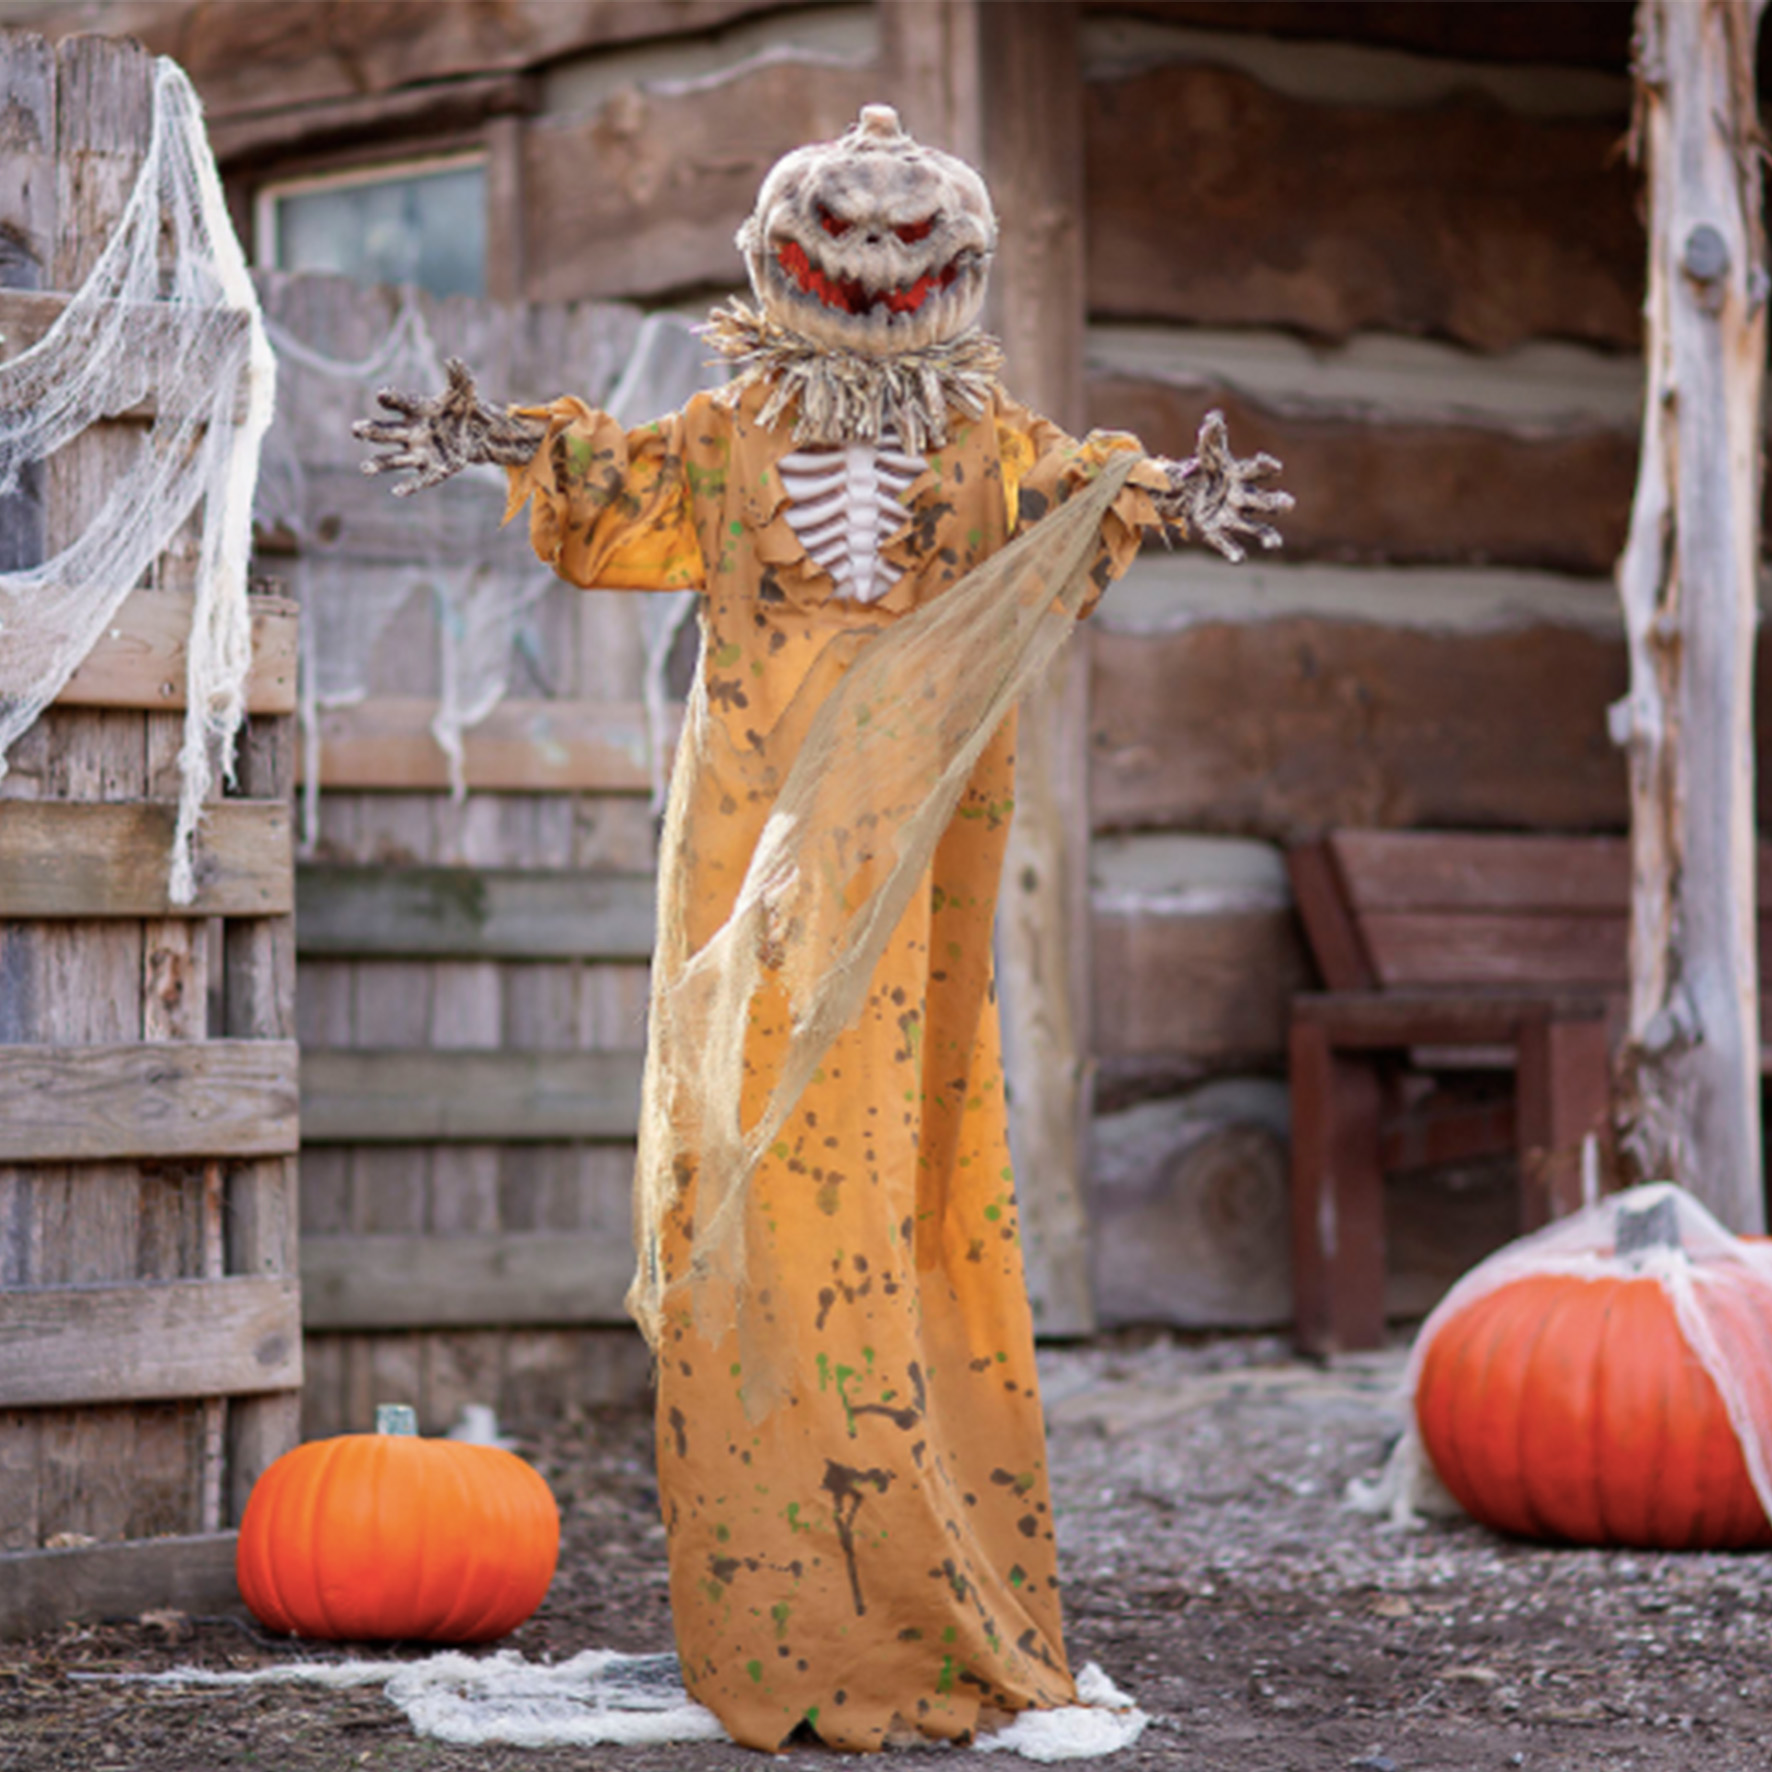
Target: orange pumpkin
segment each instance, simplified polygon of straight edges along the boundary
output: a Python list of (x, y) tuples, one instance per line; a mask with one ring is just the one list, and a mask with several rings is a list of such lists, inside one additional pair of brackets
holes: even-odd
[(358, 1640), (389, 1639), (478, 1642), (504, 1635), (530, 1616), (547, 1592), (558, 1556), (559, 1514), (546, 1482), (522, 1460), (496, 1447), (418, 1438), (409, 1428), (306, 1443), (275, 1461), (254, 1486), (241, 1525), (237, 1554), (237, 1582), (248, 1607), (271, 1629), (313, 1637)]
[[(1666, 1549), (1725, 1549), (1767, 1545), (1772, 1535), (1714, 1381), (1684, 1341), (1666, 1290), (1651, 1276), (1583, 1278), (1545, 1273), (1520, 1277), (1478, 1298), (1439, 1328), (1425, 1356), (1416, 1386), (1415, 1411), (1422, 1441), (1442, 1481), (1469, 1514), (1500, 1531), (1533, 1538)], [(1765, 1286), (1735, 1262), (1712, 1264), (1706, 1291), (1749, 1344), (1772, 1345), (1772, 1301)]]

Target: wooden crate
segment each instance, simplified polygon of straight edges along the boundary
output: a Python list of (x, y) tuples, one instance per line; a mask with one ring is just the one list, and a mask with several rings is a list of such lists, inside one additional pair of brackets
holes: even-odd
[[(301, 1362), (295, 1232), (296, 1075), (291, 818), (295, 632), (294, 607), (277, 598), (257, 599), (251, 714), (234, 795), (210, 811), (196, 903), (178, 908), (165, 896), (183, 719), (182, 637), (189, 625), (195, 557), (183, 538), (162, 556), (53, 707), (14, 747), (0, 791), (0, 1143), (0, 1637), (167, 1605), (203, 1611), (235, 1604), (230, 1526), (261, 1469), (296, 1440)], [(13, 129), (0, 188), (0, 225), (16, 244), (4, 273), (37, 309), (83, 281), (119, 214), (149, 138), (152, 60), (137, 44), (86, 37), (53, 48), (25, 33), (0, 36)], [(46, 468), (40, 510), (12, 501), (7, 554), (59, 548), (91, 518), (134, 442), (131, 417), (93, 427)], [(6, 324), (7, 351), (26, 341)]]

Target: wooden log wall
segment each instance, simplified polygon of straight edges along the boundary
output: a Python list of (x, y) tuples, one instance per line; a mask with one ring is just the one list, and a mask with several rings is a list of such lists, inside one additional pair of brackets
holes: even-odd
[[(620, 1305), (631, 1267), (629, 1204), (651, 931), (654, 841), (639, 631), (634, 599), (554, 585), (525, 613), (513, 694), (466, 737), (466, 799), (451, 798), (445, 757), (430, 731), (440, 689), (437, 614), (421, 568), (436, 507), (394, 500), (382, 481), (365, 498), (349, 424), (374, 404), (369, 386), (289, 378), (285, 394), (305, 406), (283, 418), (332, 454), (308, 458), (309, 487), (343, 493), (337, 510), (313, 509), (309, 525), (345, 550), (407, 560), (414, 587), (369, 661), (367, 698), (321, 714), (319, 832), (297, 875), (303, 1126), (301, 1243), (306, 1339), (305, 1436), (367, 1429), (380, 1402), (413, 1403), (425, 1432), (448, 1429), (466, 1403), (490, 1404), (508, 1424), (533, 1426), (565, 1407), (640, 1394), (649, 1362)], [(450, 301), (425, 302), (423, 316), (441, 353), (462, 355), (496, 398), (606, 392), (638, 318), (597, 309)], [(397, 298), (332, 279), (267, 278), (267, 314), (290, 335), (335, 362), (363, 360), (393, 325)], [(520, 567), (537, 572), (520, 522), (501, 538)], [(299, 579), (299, 559), (266, 553), (263, 567)]]
[[(1625, 689), (1625, 650), (1609, 573), (1623, 540), (1634, 469), (1643, 240), (1618, 142), (1628, 122), (1628, 70), (1566, 43), (1568, 9), (1540, 9), (1539, 55), (1523, 8), (1506, 54), (1478, 60), (1467, 41), (1364, 44), (1362, 8), (1297, 8), (1268, 35), (1252, 8), (1104, 4), (1084, 15), (1090, 422), (1135, 430), (1153, 452), (1186, 455), (1203, 412), (1223, 408), (1237, 449), (1273, 451), (1297, 500), (1283, 554), (1236, 569), (1191, 553), (1146, 555), (1093, 621), (1091, 779), (1101, 1105), (1097, 1163), (1098, 1289), (1105, 1321), (1278, 1322), (1286, 1316), (1283, 1052), (1287, 999), (1312, 973), (1287, 897), (1283, 845), (1339, 824), (1617, 831), (1626, 820), (1624, 763), (1607, 735), (1606, 708)], [(1466, 1262), (1508, 1234), (1507, 1173), (1492, 1170), (1393, 1187), (1391, 1309), (1418, 1313)], [(1290, 34), (1342, 39), (1331, 54)]]
[[(1298, 501), (1282, 558), (1235, 571), (1189, 554), (1146, 558), (1094, 621), (1086, 662), (1093, 907), (1072, 928), (1092, 955), (1082, 1010), (1100, 1077), (1095, 1172), (1104, 1314), (1206, 1324), (1270, 1318), (1273, 1290), (1178, 1286), (1167, 1308), (1113, 1274), (1161, 1240), (1114, 1202), (1160, 1195), (1159, 1172), (1194, 1176), (1166, 1212), (1195, 1226), (1167, 1267), (1238, 1272), (1239, 1202), (1271, 1198), (1276, 1122), (1248, 1106), (1271, 1095), (1197, 1091), (1280, 1078), (1286, 995), (1310, 975), (1278, 865), (1285, 842), (1340, 822), (1617, 830), (1624, 820), (1623, 772), (1603, 720), (1625, 677), (1609, 569), (1621, 543), (1634, 466), (1642, 247), (1619, 141), (1628, 120), (1628, 0), (1581, 6), (1381, 7), (1272, 0), (1081, 0), (1074, 23), (1082, 98), (1085, 420), (1137, 431), (1152, 450), (1186, 454), (1202, 411), (1224, 407), (1238, 447), (1281, 454)], [(885, 96), (928, 138), (985, 157), (988, 13), (972, 0), (821, 7), (739, 0), (609, 7), (349, 8), (299, 3), (142, 7), (142, 27), (195, 68), (241, 204), (262, 178), (432, 149), (484, 148), (496, 200), (489, 288), (510, 298), (674, 301), (739, 283), (731, 234), (778, 153), (846, 126), (862, 101)], [(564, 616), (546, 616), (547, 652), (575, 661), (552, 689), (523, 688), (468, 737), (468, 769), (486, 804), (453, 809), (429, 729), (435, 686), (407, 669), (426, 650), (418, 612), (388, 648), (395, 667), (366, 704), (326, 711), (327, 865), (421, 870), (385, 889), (452, 905), (461, 867), (502, 869), (485, 927), (531, 869), (644, 871), (645, 747), (628, 634), (607, 671)], [(570, 961), (467, 947), (460, 956), (311, 951), (304, 1028), (320, 1049), (401, 1051), (508, 1039), (525, 989)], [(434, 1156), (367, 1138), (316, 1148), (312, 1236), (431, 1237), (449, 1218)], [(384, 1322), (320, 1330), (338, 1375), (313, 1425), (341, 1424), (431, 1369), (504, 1395), (506, 1354), (460, 1352), (460, 1323), (396, 1333)], [(460, 1235), (539, 1235), (531, 1194), (501, 1179), (542, 1149), (496, 1140), (453, 1147), (491, 1205), (463, 1208)], [(1507, 1216), (1464, 1211), (1465, 1192), (1425, 1211), (1399, 1295), (1419, 1302)], [(391, 1058), (323, 1112), (406, 1099), (411, 1076)], [(1172, 1162), (1109, 1156), (1151, 1141), (1119, 1116), (1168, 1102)], [(387, 1245), (379, 1253), (468, 1289), (466, 1260)], [(559, 1228), (613, 1218), (612, 1196), (583, 1181)], [(637, 976), (638, 962), (611, 952), (578, 969), (593, 979)], [(1026, 225), (1062, 247), (1069, 219), (1035, 202)], [(468, 1393), (445, 1375), (424, 1415), (439, 1424)], [(340, 888), (359, 917), (380, 883)], [(274, 56), (284, 73), (273, 103), (260, 70)]]
[[(290, 818), (296, 612), (276, 598), (255, 599), (255, 663), (237, 789), (207, 816), (195, 904), (174, 907), (165, 896), (185, 701), (182, 644), (192, 606), (196, 537), (188, 532), (163, 555), (53, 706), (14, 747), (0, 791), (0, 1376), (0, 1637), (169, 1604), (214, 1611), (234, 1602), (232, 1525), (259, 1471), (296, 1441), (301, 1359), (294, 1228), (296, 1120)], [(0, 35), (10, 121), (0, 207), (7, 281), (52, 307), (87, 276), (127, 198), (150, 134), (152, 62), (137, 44), (83, 37), (56, 49), (27, 34)], [(13, 497), (0, 512), (9, 566), (58, 552), (91, 521), (136, 447), (137, 417), (96, 426), (50, 461), (31, 498)], [(5, 350), (23, 349), (32, 333), (7, 324)]]

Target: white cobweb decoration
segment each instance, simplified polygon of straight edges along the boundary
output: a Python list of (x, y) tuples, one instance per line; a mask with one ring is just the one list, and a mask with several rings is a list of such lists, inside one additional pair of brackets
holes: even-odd
[[(1480, 1298), (1529, 1276), (1552, 1274), (1583, 1280), (1647, 1277), (1663, 1286), (1685, 1342), (1718, 1389), (1760, 1504), (1772, 1518), (1772, 1347), (1762, 1326), (1772, 1313), (1730, 1309), (1730, 1298), (1744, 1286), (1762, 1288), (1772, 1304), (1772, 1243), (1737, 1239), (1688, 1192), (1663, 1181), (1596, 1200), (1584, 1209), (1501, 1248), (1459, 1280), (1425, 1321), (1415, 1340), (1403, 1382), (1410, 1424), (1378, 1478), (1350, 1483), (1347, 1502), (1361, 1511), (1385, 1515), (1392, 1526), (1411, 1528), (1425, 1515), (1457, 1514), (1460, 1510), (1434, 1471), (1414, 1425), (1413, 1396), (1429, 1349), (1441, 1329)], [(1653, 1223), (1661, 1240), (1621, 1255), (1617, 1251), (1621, 1221)], [(1594, 1155), (1591, 1145), (1584, 1156), (1591, 1171)]]
[(193, 842), (218, 759), (231, 780), (233, 742), (243, 718), (251, 635), (246, 583), (252, 496), (260, 447), (274, 404), (275, 371), (246, 264), (232, 230), (195, 94), (179, 67), (163, 58), (156, 63), (151, 140), (121, 218), (87, 279), (40, 341), (0, 367), (0, 497), (27, 489), (49, 460), (93, 425), (151, 402), (153, 417), (129, 462), (86, 527), (52, 555), (0, 571), (0, 775), (7, 751), (54, 699), (132, 591), (200, 507), (201, 529), (193, 621), (187, 655), (187, 700), (178, 813), (169, 876), (169, 897), (184, 905), (195, 896)]
[[(255, 516), (263, 531), (283, 531), (297, 553), (278, 568), (289, 576), (303, 616), (299, 701), (303, 748), (303, 830), (309, 845), (318, 835), (322, 710), (353, 705), (370, 694), (377, 647), (416, 590), (429, 595), (435, 616), (437, 701), (431, 734), (446, 757), (454, 796), (466, 792), (464, 734), (488, 716), (506, 694), (526, 644), (525, 617), (558, 582), (532, 555), (523, 524), (503, 525), (507, 484), (504, 469), (481, 465), (410, 501), (392, 498), (389, 481), (360, 473), (364, 447), (349, 438), (349, 418), (369, 415), (382, 385), (428, 395), (444, 385), (444, 358), (417, 292), (406, 289), (388, 331), (368, 352), (355, 358), (334, 357), (307, 342), (277, 316), (267, 322), (285, 391), (278, 422), (268, 439)], [(630, 425), (679, 406), (710, 378), (706, 353), (683, 318), (666, 312), (638, 321), (631, 311), (608, 306), (597, 323), (591, 361), (561, 364), (559, 376)], [(654, 778), (660, 782), (670, 752), (662, 665), (693, 593), (638, 598), (638, 618), (649, 661), (647, 699)], [(510, 390), (487, 386), (485, 396), (497, 400)]]
[[(513, 1650), (479, 1656), (449, 1650), (412, 1662), (361, 1660), (298, 1662), (233, 1673), (186, 1667), (150, 1675), (72, 1674), (70, 1678), (180, 1688), (232, 1688), (303, 1684), (333, 1690), (381, 1686), (387, 1699), (404, 1712), (418, 1735), (456, 1745), (529, 1747), (668, 1744), (729, 1739), (715, 1715), (686, 1695), (675, 1654), (633, 1655), (590, 1649), (559, 1663), (532, 1663)], [(1134, 1745), (1149, 1719), (1091, 1662), (1077, 1676), (1078, 1706), (1022, 1713), (1002, 1730), (975, 1741), (977, 1750), (1010, 1752), (1040, 1763), (1102, 1757)]]

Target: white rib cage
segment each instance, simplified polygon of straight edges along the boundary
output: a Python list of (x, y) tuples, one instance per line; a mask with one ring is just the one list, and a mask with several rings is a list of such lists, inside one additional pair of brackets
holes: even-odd
[(878, 443), (801, 449), (781, 458), (778, 467), (788, 498), (787, 521), (812, 561), (830, 575), (838, 597), (870, 604), (887, 595), (901, 573), (880, 557), (883, 545), (905, 522), (909, 513), (898, 499), (927, 466), (922, 457), (902, 451), (897, 433), (887, 429)]

